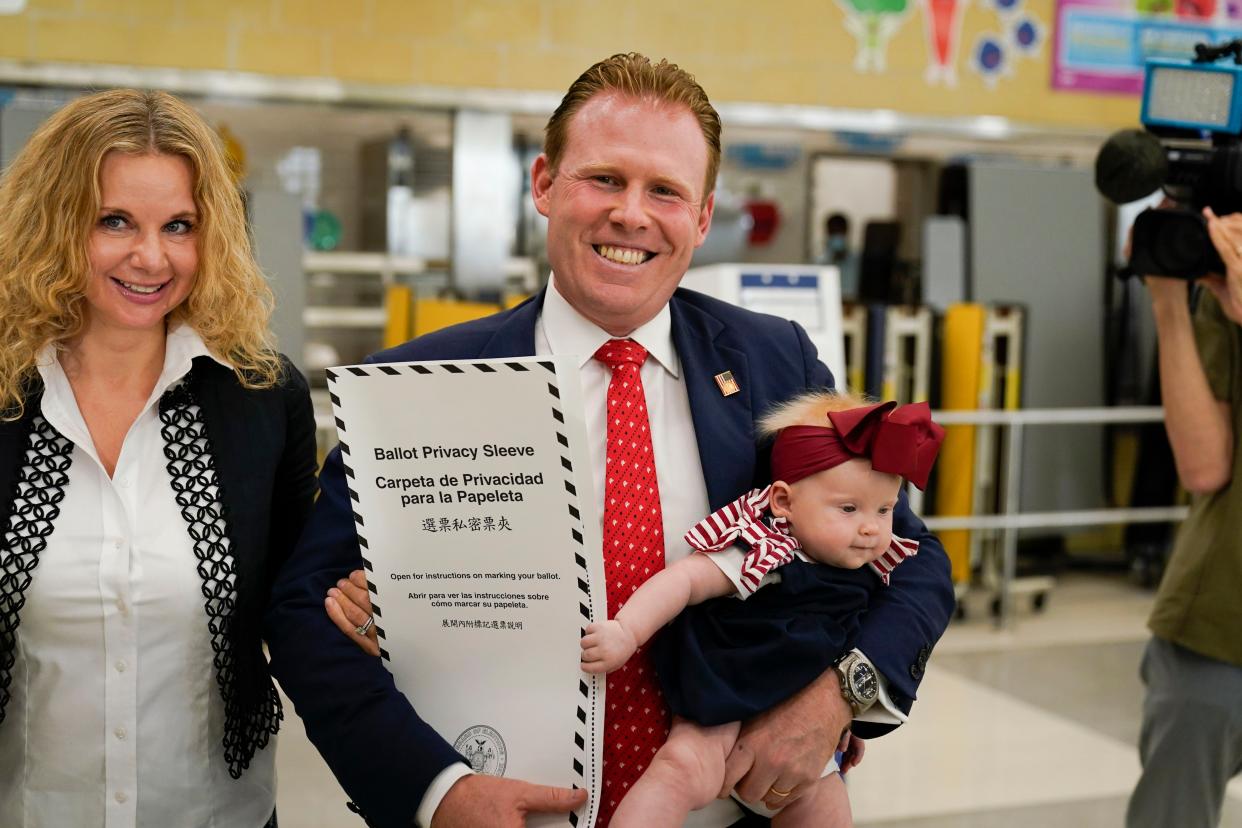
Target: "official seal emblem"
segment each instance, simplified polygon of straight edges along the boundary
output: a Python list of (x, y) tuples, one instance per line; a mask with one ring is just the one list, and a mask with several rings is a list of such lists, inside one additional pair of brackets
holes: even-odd
[(496, 730), (486, 725), (475, 725), (466, 730), (454, 741), (454, 748), (466, 758), (474, 772), (503, 777), (507, 761), (507, 755), (504, 741)]

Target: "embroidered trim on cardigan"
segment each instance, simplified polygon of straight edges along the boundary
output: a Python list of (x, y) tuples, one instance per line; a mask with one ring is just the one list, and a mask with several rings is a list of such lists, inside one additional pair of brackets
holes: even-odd
[[(236, 668), (240, 648), (229, 639), (236, 608), (236, 565), (227, 536), (227, 524), (219, 482), (201, 414), (186, 381), (165, 393), (160, 402), (161, 435), (175, 499), (187, 524), (198, 562), (217, 680), (225, 712), (223, 748), (230, 775), (236, 779), (248, 768), (256, 751), (266, 747), (283, 717), (279, 697), (269, 678), (256, 705), (245, 705)], [(69, 477), (73, 445), (39, 414), (32, 417), (28, 447), (16, 482), (8, 523), (0, 540), (0, 722), (4, 722), (16, 653), (16, 638), (26, 591), (57, 520)]]
[(165, 442), (164, 452), (175, 498), (188, 527), (198, 565), (220, 693), (224, 704), (224, 753), (231, 777), (237, 779), (248, 766), (256, 752), (266, 747), (283, 717), (280, 700), (270, 678), (255, 705), (245, 705), (239, 682), (238, 659), (244, 657), (230, 634), (236, 613), (237, 567), (228, 536), (224, 499), (202, 415), (186, 381), (165, 392), (160, 402), (161, 433)]
[(18, 476), (7, 526), (1, 539), (0, 552), (8, 551), (0, 559), (0, 722), (4, 722), (16, 656), (16, 637), (26, 592), (32, 580), (32, 574), (53, 530), (68, 479), (73, 444), (41, 416), (35, 416), (31, 424), (28, 447)]

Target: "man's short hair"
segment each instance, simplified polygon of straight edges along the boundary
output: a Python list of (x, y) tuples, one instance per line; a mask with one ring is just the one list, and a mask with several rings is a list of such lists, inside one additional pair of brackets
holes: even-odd
[(721, 125), (719, 116), (702, 88), (690, 74), (664, 59), (656, 63), (643, 55), (633, 52), (616, 54), (593, 65), (575, 80), (546, 125), (544, 150), (554, 175), (564, 151), (570, 119), (591, 99), (600, 93), (617, 92), (631, 97), (687, 106), (697, 119), (708, 147), (708, 159), (703, 200), (714, 190), (721, 152)]
[(849, 227), (849, 221), (847, 216), (840, 212), (831, 214), (827, 217), (825, 227), (827, 235), (842, 235), (848, 233)]

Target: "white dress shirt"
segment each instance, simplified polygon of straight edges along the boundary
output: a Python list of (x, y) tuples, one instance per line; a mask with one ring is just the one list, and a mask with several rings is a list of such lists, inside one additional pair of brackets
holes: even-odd
[[(657, 316), (628, 335), (650, 353), (640, 372), (650, 420), (664, 530), (666, 565), (692, 552), (682, 539), (686, 531), (711, 511), (688, 396), (671, 333), (671, 311), (666, 303)], [(611, 369), (592, 357), (598, 348), (613, 337), (579, 314), (557, 291), (553, 273), (535, 330), (536, 355), (570, 355), (577, 360), (584, 399), (587, 440), (591, 457), (597, 506), (602, 521), (605, 480), (607, 431), (606, 406)], [(445, 768), (431, 783), (417, 813), (419, 824), (427, 826), (438, 804), (453, 783), (471, 771), (462, 763)], [(743, 816), (739, 806), (731, 800), (717, 800), (691, 815), (685, 825), (701, 828), (729, 825)], [(882, 700), (863, 718), (896, 723), (891, 713), (901, 716), (882, 690)], [(716, 555), (734, 559), (735, 569), (740, 570), (744, 552), (735, 546)], [(887, 704), (892, 711), (883, 710), (881, 704)]]
[(161, 395), (189, 372), (193, 357), (210, 354), (193, 329), (183, 325), (168, 335), (163, 370), (144, 408), (127, 433), (112, 478), (103, 469), (69, 382), (51, 347), (44, 350), (38, 366), (45, 388), (40, 413), (74, 446), (60, 513), (24, 598), (7, 718), (0, 726), (0, 824), (7, 828), (258, 828), (267, 822), (275, 805), (274, 741), (258, 753), (240, 780), (231, 779), (223, 753), (224, 718), (195, 554), (171, 487), (157, 407)]

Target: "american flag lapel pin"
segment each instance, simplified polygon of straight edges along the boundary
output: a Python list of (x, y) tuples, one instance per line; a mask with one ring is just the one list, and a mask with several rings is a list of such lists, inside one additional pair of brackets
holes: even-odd
[(727, 397), (740, 392), (740, 388), (730, 371), (726, 371), (715, 375), (714, 379), (723, 396)]

